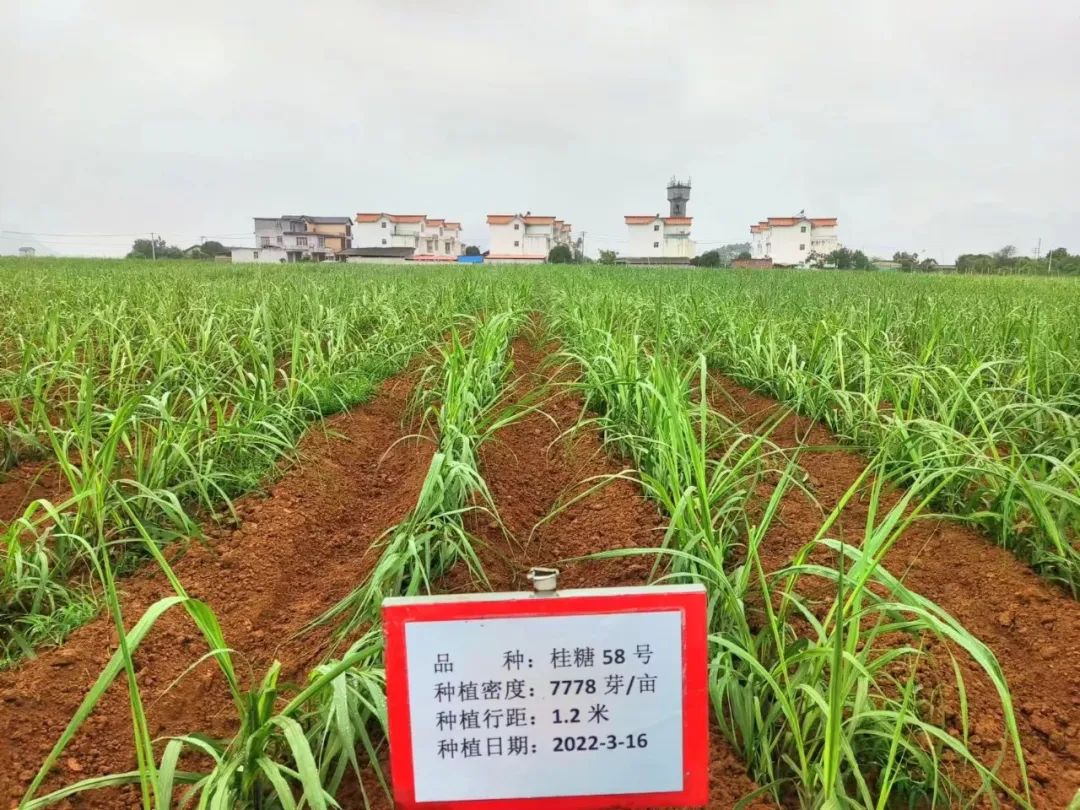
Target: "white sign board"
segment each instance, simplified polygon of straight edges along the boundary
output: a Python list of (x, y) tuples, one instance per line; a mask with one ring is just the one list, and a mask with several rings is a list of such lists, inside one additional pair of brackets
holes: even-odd
[[(562, 592), (554, 597), (525, 594), (386, 600), (388, 684), (396, 798), (401, 806), (504, 800), (639, 796), (687, 796), (687, 605), (704, 607), (704, 593), (698, 588), (636, 588)], [(704, 670), (704, 639), (690, 650)], [(407, 768), (398, 767), (400, 746), (408, 744)], [(408, 779), (407, 801), (401, 802), (399, 777)]]

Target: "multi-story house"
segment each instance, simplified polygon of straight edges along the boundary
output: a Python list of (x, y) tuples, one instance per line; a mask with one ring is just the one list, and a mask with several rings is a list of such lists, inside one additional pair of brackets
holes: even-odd
[(572, 226), (556, 217), (535, 215), (527, 214), (488, 214), (487, 221), (489, 228), (489, 245), (488, 260), (497, 261), (535, 263), (546, 261), (552, 248), (559, 244), (572, 245)]
[(382, 258), (439, 261), (455, 260), (463, 251), (460, 237), (461, 223), (414, 214), (407, 215), (381, 213), (356, 213), (353, 234), (354, 248), (348, 252), (350, 258)]
[(335, 253), (348, 248), (351, 229), (351, 219), (338, 217), (312, 217), (305, 215), (285, 215), (273, 218), (254, 217), (255, 249), (259, 254), (257, 258), (245, 249), (234, 251), (234, 261), (291, 262), (304, 260), (319, 261), (334, 257)]
[(306, 222), (309, 233), (313, 233), (324, 237), (324, 243), (327, 249), (335, 254), (352, 247), (352, 219), (348, 217), (329, 217), (305, 216), (301, 218)]
[(625, 215), (624, 220), (628, 230), (628, 244), (625, 256), (619, 259), (619, 263), (638, 264), (689, 264), (695, 253), (695, 245), (690, 235), (693, 218), (687, 215), (686, 208), (690, 197), (691, 187), (689, 181), (679, 181), (673, 177), (666, 188), (669, 205), (669, 216), (663, 217), (658, 213), (654, 215)]
[(775, 266), (799, 266), (807, 264), (813, 255), (824, 257), (841, 246), (838, 239), (838, 219), (834, 217), (820, 218), (808, 218), (801, 212), (795, 217), (770, 217), (751, 226), (751, 255), (753, 259), (770, 259)]
[(626, 215), (624, 219), (627, 226), (629, 239), (625, 261), (636, 263), (653, 262), (660, 264), (687, 264), (695, 255), (695, 244), (690, 236), (692, 217), (684, 216), (672, 216), (664, 217), (657, 215)]
[(455, 259), (464, 252), (460, 240), (460, 223), (446, 221), (445, 219), (425, 218), (419, 239), (418, 252), (413, 258), (417, 259), (440, 260)]
[(444, 221), (441, 236), (443, 247), (443, 254), (454, 258), (463, 255), (465, 247), (461, 239), (461, 235), (462, 227), (460, 222), (450, 221)]

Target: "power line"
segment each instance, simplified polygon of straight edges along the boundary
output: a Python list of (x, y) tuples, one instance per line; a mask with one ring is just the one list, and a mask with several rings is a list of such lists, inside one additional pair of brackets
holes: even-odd
[(13, 234), (23, 236), (42, 236), (51, 238), (56, 237), (85, 238), (115, 238), (139, 236), (141, 232), (118, 233), (110, 234), (80, 233), (59, 233), (37, 232), (30, 232), (7, 229), (3, 229), (0, 233), (7, 234)]
[[(8, 234), (25, 237), (68, 238), (87, 238), (91, 239), (112, 238), (122, 239), (131, 238), (139, 238), (145, 236), (145, 232), (136, 232), (105, 234), (89, 233), (66, 233), (32, 232), (8, 229), (1, 229), (0, 235)], [(190, 236), (232, 238), (251, 235), (252, 231), (225, 233), (208, 233), (204, 231), (194, 231), (190, 232), (172, 232), (173, 236)]]

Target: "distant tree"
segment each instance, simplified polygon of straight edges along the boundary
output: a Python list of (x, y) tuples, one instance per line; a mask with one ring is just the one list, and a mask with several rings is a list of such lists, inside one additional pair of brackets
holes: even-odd
[(731, 243), (723, 245), (717, 249), (720, 260), (720, 266), (726, 266), (730, 265), (731, 261), (737, 258), (744, 252), (749, 253), (751, 247), (750, 243), (743, 242), (741, 243)]
[(852, 254), (852, 261), (854, 269), (863, 270), (871, 269), (873, 266), (871, 261), (863, 251), (859, 250), (855, 250)]
[(911, 272), (916, 269), (919, 261), (917, 253), (899, 252), (893, 254), (893, 261), (899, 263), (901, 272)]
[(600, 250), (598, 262), (601, 264), (609, 265), (613, 265), (616, 263), (617, 251), (609, 250)]
[(554, 264), (573, 263), (574, 259), (574, 253), (569, 245), (559, 244), (553, 247), (549, 253), (548, 258), (548, 262)]
[(956, 258), (956, 269), (958, 273), (973, 273), (982, 274), (995, 272), (995, 258), (988, 254), (962, 254)]
[(1068, 250), (1060, 247), (1050, 251), (1046, 256), (1038, 259), (1015, 255), (1013, 246), (1008, 246), (991, 254), (962, 254), (956, 258), (956, 272), (967, 274), (1027, 274), (1080, 275), (1080, 256), (1069, 254)]
[(139, 239), (134, 241), (131, 251), (127, 254), (127, 258), (179, 259), (184, 257), (184, 250), (174, 245), (168, 245), (161, 237), (155, 237), (152, 241), (148, 239)]
[(465, 248), (464, 255), (469, 256), (478, 256), (482, 255), (480, 250), (478, 246), (474, 245), (470, 245)]
[(705, 252), (691, 260), (691, 265), (702, 267), (720, 267), (722, 263), (719, 249), (714, 249)]
[(742, 261), (751, 260), (752, 258), (751, 252), (748, 250), (741, 250), (735, 258)]
[(939, 266), (937, 261), (929, 257), (924, 259), (919, 263), (918, 268), (921, 272), (935, 272)]
[(852, 269), (854, 265), (853, 252), (846, 248), (841, 247), (834, 250), (825, 256), (825, 263), (838, 269), (845, 270)]
[(185, 258), (203, 260), (212, 258), (212, 255), (207, 253), (200, 247), (196, 246), (191, 248), (184, 253)]
[(220, 242), (212, 240), (202, 242), (201, 249), (206, 256), (212, 257), (222, 255), (226, 255), (230, 252)]
[(164, 239), (157, 237), (153, 239), (136, 239), (127, 258), (147, 258), (160, 257), (164, 254), (166, 247)]

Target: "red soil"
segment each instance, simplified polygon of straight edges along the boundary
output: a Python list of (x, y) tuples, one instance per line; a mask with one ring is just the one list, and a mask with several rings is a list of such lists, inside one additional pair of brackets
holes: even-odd
[[(886, 566), (912, 589), (939, 604), (995, 653), (1011, 687), (1036, 808), (1066, 808), (1080, 785), (1080, 603), (1036, 575), (1026, 565), (974, 529), (941, 519), (929, 518), (913, 523), (886, 556)], [(712, 405), (754, 432), (782, 416), (769, 438), (785, 451), (799, 451), (798, 462), (808, 475), (807, 485), (820, 504), (820, 508), (799, 492), (789, 494), (761, 549), (765, 566), (773, 570), (783, 567), (797, 550), (814, 538), (823, 521), (822, 509), (830, 512), (866, 468), (866, 458), (836, 447), (841, 441), (825, 427), (791, 413), (774, 400), (752, 392), (725, 378), (716, 378), (722, 389), (712, 397)], [(962, 660), (973, 728), (971, 747), (987, 763), (1001, 754), (1002, 716), (996, 693), (976, 665)], [(846, 506), (830, 536), (855, 541), (861, 538), (868, 514), (868, 500), (856, 495)], [(895, 505), (903, 493), (887, 488), (883, 497), (885, 509)], [(1015, 783), (1017, 768), (1006, 766), (1002, 774)], [(958, 730), (959, 718), (949, 717), (950, 724)], [(872, 484), (869, 478), (864, 485), (864, 494)]]
[(35, 500), (46, 499), (57, 503), (63, 500), (69, 490), (55, 466), (42, 462), (26, 462), (8, 471), (0, 471), (0, 528), (22, 516), (29, 504)]
[[(8, 470), (3, 469), (4, 458), (0, 454), (0, 528), (21, 516), (30, 503), (43, 498), (57, 504), (69, 495), (70, 490), (56, 466), (43, 461), (21, 459), (20, 442), (15, 442), (15, 452), (16, 466)], [(0, 431), (6, 431), (6, 425), (15, 419), (15, 411), (9, 402), (0, 401)], [(30, 403), (25, 403), (24, 410), (30, 409)], [(0, 439), (0, 448), (3, 448), (3, 439)]]
[[(536, 403), (543, 413), (532, 413), (501, 429), (480, 451), (482, 471), (504, 525), (511, 536), (509, 542), (493, 518), (478, 514), (469, 527), (485, 543), (478, 553), (494, 591), (531, 589), (524, 574), (533, 565), (554, 565), (560, 569), (560, 588), (593, 587), (647, 584), (653, 558), (641, 556), (588, 561), (571, 559), (608, 549), (658, 546), (667, 525), (654, 506), (641, 495), (639, 485), (618, 479), (573, 504), (543, 526), (535, 527), (557, 506), (586, 491), (594, 482), (583, 485), (584, 479), (623, 472), (623, 468), (606, 454), (595, 431), (582, 432), (573, 440), (558, 441), (561, 434), (580, 420), (582, 400), (564, 388), (549, 391), (543, 400)], [(745, 765), (714, 728), (711, 737), (710, 808), (726, 810), (756, 787), (745, 773)], [(511, 396), (520, 399), (547, 389), (552, 380), (542, 361), (552, 354), (552, 347), (537, 349), (520, 337), (512, 346), (517, 378)], [(483, 588), (470, 580), (467, 570), (460, 565), (439, 584), (443, 590), (471, 591)], [(376, 810), (389, 810), (389, 803), (373, 781), (367, 786)], [(359, 795), (353, 789), (340, 798), (344, 807), (359, 807)], [(762, 799), (747, 806), (751, 810), (776, 806)]]
[[(218, 531), (207, 545), (192, 545), (174, 567), (190, 595), (206, 600), (216, 613), (228, 641), (258, 680), (275, 657), (283, 662), (283, 680), (302, 679), (319, 658), (327, 639), (319, 634), (292, 640), (292, 635), (350, 591), (367, 574), (376, 557), (370, 552), (374, 538), (404, 517), (414, 504), (430, 460), (431, 444), (400, 443), (384, 460), (383, 453), (402, 435), (401, 418), (410, 386), (402, 378), (386, 382), (370, 404), (327, 420), (328, 433), (312, 430), (300, 446), (306, 460), (270, 488), (268, 498), (248, 497), (237, 504), (243, 522), (239, 531)], [(0, 676), (0, 773), (0, 807), (14, 806), (116, 645), (110, 620), (100, 618), (75, 632), (63, 646)], [(235, 711), (215, 663), (206, 661), (184, 676), (185, 670), (207, 650), (201, 638), (183, 611), (174, 609), (159, 621), (135, 657), (152, 736), (202, 731), (216, 736), (233, 732)], [(111, 688), (65, 752), (59, 770), (46, 784), (49, 789), (96, 774), (128, 769), (134, 765), (127, 689), (120, 681)], [(130, 624), (154, 601), (172, 593), (163, 575), (149, 567), (123, 583), (125, 620)], [(136, 807), (134, 793), (113, 790), (91, 793), (69, 800), (68, 807)]]
[[(242, 528), (214, 533), (209, 544), (192, 546), (174, 567), (189, 593), (210, 602), (229, 642), (250, 664), (253, 681), (275, 657), (284, 663), (284, 679), (300, 680), (319, 659), (327, 641), (321, 633), (293, 640), (291, 636), (363, 580), (375, 559), (371, 542), (413, 507), (431, 454), (431, 444), (399, 444), (385, 461), (380, 456), (402, 433), (400, 420), (409, 386), (401, 378), (387, 383), (371, 403), (329, 420), (328, 428), (340, 437), (314, 432), (303, 440), (304, 461), (273, 486), (266, 498), (248, 497), (238, 503)], [(524, 571), (532, 564), (550, 563), (607, 548), (657, 545), (664, 522), (631, 482), (616, 481), (574, 505), (527, 538), (558, 501), (580, 491), (583, 477), (619, 472), (593, 434), (551, 446), (562, 430), (578, 421), (581, 400), (564, 393), (542, 405), (549, 418), (533, 414), (506, 428), (482, 449), (483, 469), (508, 530), (518, 542), (508, 541), (490, 517), (477, 518), (473, 528), (486, 542), (481, 555), (495, 589), (525, 588)], [(0, 807), (14, 806), (117, 643), (109, 620), (100, 618), (72, 634), (65, 645), (0, 676), (0, 763)], [(234, 730), (234, 713), (226, 687), (213, 662), (204, 662), (171, 686), (207, 649), (184, 613), (175, 610), (161, 619), (135, 657), (153, 736), (201, 731), (218, 737)], [(126, 689), (117, 682), (69, 746), (45, 789), (134, 766)], [(646, 583), (651, 564), (644, 558), (561, 564), (563, 587)], [(725, 808), (754, 788), (734, 752), (715, 733), (711, 742), (712, 808)], [(150, 568), (124, 581), (124, 612), (129, 624), (154, 601), (172, 593), (164, 577)], [(135, 792), (111, 790), (85, 794), (60, 805), (74, 808), (135, 806)], [(513, 348), (522, 373), (515, 394), (528, 393), (544, 355), (519, 340)], [(445, 589), (474, 588), (460, 567), (442, 583)], [(360, 807), (359, 797), (349, 790), (340, 798), (344, 807)], [(378, 807), (388, 804), (381, 792), (368, 790)]]
[[(268, 498), (248, 497), (239, 503), (243, 526), (236, 532), (217, 532), (209, 545), (193, 546), (174, 567), (191, 594), (210, 601), (232, 646), (243, 652), (256, 680), (274, 657), (283, 661), (286, 679), (300, 679), (320, 657), (327, 641), (320, 633), (293, 641), (290, 636), (359, 583), (373, 564), (372, 541), (413, 506), (430, 457), (431, 445), (401, 444), (380, 464), (382, 453), (399, 437), (408, 384), (399, 378), (385, 384), (373, 402), (327, 421), (335, 437), (313, 431), (302, 443), (306, 460), (270, 489)], [(914, 589), (936, 601), (995, 651), (1013, 689), (1037, 808), (1065, 807), (1080, 783), (1080, 607), (976, 531), (941, 520), (916, 522), (888, 556), (888, 565)], [(563, 587), (645, 583), (651, 565), (646, 558), (558, 562), (607, 548), (655, 546), (665, 522), (633, 483), (617, 480), (535, 529), (556, 505), (582, 491), (585, 477), (619, 472), (592, 432), (558, 443), (559, 434), (579, 419), (579, 398), (563, 392), (541, 404), (546, 416), (534, 413), (505, 428), (481, 450), (483, 470), (511, 539), (488, 516), (475, 519), (472, 527), (486, 543), (480, 553), (494, 589), (524, 588), (524, 571), (533, 564), (559, 564)], [(110, 621), (99, 619), (73, 634), (65, 645), (0, 676), (0, 792), (0, 808), (15, 804), (116, 644)], [(234, 728), (230, 699), (214, 663), (206, 662), (169, 687), (206, 649), (185, 615), (176, 611), (162, 619), (136, 657), (154, 736), (200, 731), (222, 736)], [(117, 683), (69, 747), (48, 787), (133, 765), (127, 691)], [(828, 511), (862, 472), (865, 459), (838, 449), (803, 449), (798, 456), (816, 498)], [(768, 567), (779, 568), (818, 531), (823, 513), (811, 501), (795, 493), (788, 497), (763, 550)], [(989, 758), (999, 749), (1000, 717), (996, 699), (974, 667), (966, 666), (975, 748)], [(725, 808), (754, 788), (736, 754), (713, 732), (711, 808)], [(728, 399), (717, 396), (713, 404), (755, 429), (781, 410), (776, 402), (723, 380)], [(835, 445), (838, 440), (822, 427), (789, 414), (770, 437), (786, 450)], [(148, 570), (124, 582), (125, 615), (130, 623), (154, 601), (172, 592), (161, 575)], [(517, 396), (548, 380), (538, 371), (546, 352), (516, 341)], [(62, 807), (133, 807), (132, 792), (104, 791), (70, 800)], [(853, 497), (832, 534), (858, 538), (866, 520), (867, 504)], [(460, 566), (441, 584), (448, 590), (474, 588)], [(24, 479), (0, 505), (29, 497)], [(369, 791), (379, 809), (388, 805), (381, 793)], [(342, 796), (344, 807), (358, 807), (355, 795)], [(893, 490), (885, 496), (889, 506), (900, 497)]]

